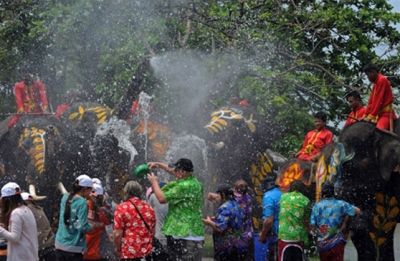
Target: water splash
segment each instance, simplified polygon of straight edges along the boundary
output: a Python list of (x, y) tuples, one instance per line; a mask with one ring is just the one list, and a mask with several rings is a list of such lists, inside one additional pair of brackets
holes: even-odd
[(134, 161), (135, 156), (139, 154), (138, 153), (136, 149), (129, 140), (130, 135), (131, 133), (131, 129), (127, 122), (123, 120), (121, 120), (115, 117), (111, 117), (110, 120), (102, 124), (97, 130), (96, 135), (103, 136), (110, 134), (112, 134), (118, 141), (118, 146), (123, 149), (129, 152), (130, 156), (130, 165), (132, 165)]
[(144, 158), (146, 162), (148, 158), (148, 122), (150, 115), (150, 102), (153, 97), (142, 91), (139, 95), (139, 102), (138, 100), (139, 106), (139, 116), (144, 122), (144, 127), (143, 134), (145, 139), (144, 148), (145, 156)]
[(205, 140), (194, 135), (190, 134), (184, 134), (173, 138), (170, 146), (166, 154), (165, 158), (166, 162), (173, 162), (180, 158), (187, 158), (191, 159), (194, 163), (195, 167), (195, 172), (201, 176), (207, 173), (208, 165), (208, 149)]

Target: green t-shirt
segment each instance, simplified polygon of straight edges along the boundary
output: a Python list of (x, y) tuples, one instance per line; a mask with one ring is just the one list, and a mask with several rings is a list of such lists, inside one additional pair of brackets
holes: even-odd
[(292, 240), (303, 241), (305, 245), (308, 245), (308, 234), (307, 229), (304, 222), (309, 220), (311, 209), (310, 201), (307, 197), (300, 193), (295, 191), (283, 194), (280, 200), (279, 227), (278, 238), (284, 240)]
[(171, 182), (164, 186), (162, 190), (168, 203), (168, 212), (162, 230), (165, 235), (180, 237), (194, 236), (195, 237), (204, 236), (204, 227), (202, 221), (203, 192), (203, 188), (200, 182), (193, 176), (189, 176), (189, 177)]

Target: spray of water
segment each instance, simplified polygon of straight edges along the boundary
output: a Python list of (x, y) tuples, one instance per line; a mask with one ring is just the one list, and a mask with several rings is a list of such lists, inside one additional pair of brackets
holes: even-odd
[(153, 97), (144, 92), (141, 92), (139, 96), (139, 116), (144, 122), (144, 129), (143, 133), (145, 140), (144, 148), (145, 156), (144, 158), (146, 162), (148, 158), (148, 122), (150, 115), (150, 102), (152, 98)]
[(129, 138), (131, 134), (131, 129), (127, 122), (123, 120), (121, 120), (113, 116), (110, 120), (101, 125), (98, 129), (96, 133), (96, 135), (103, 136), (107, 136), (105, 135), (112, 134), (118, 141), (118, 146), (122, 149), (127, 150), (130, 154), (130, 165), (132, 165), (134, 161), (136, 155), (138, 155), (138, 152), (129, 140)]

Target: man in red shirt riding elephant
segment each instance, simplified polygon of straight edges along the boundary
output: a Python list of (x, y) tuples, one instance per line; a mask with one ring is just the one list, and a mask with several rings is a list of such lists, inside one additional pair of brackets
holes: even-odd
[(319, 157), (321, 151), (325, 145), (332, 143), (333, 139), (333, 133), (326, 128), (326, 123), (327, 117), (325, 113), (321, 112), (317, 112), (314, 116), (314, 124), (315, 128), (307, 133), (304, 139), (301, 149), (296, 153), (296, 157), (301, 160), (308, 161), (317, 161)]
[(14, 91), (15, 99), (17, 107), (17, 113), (37, 113), (48, 112), (48, 102), (46, 92), (46, 88), (43, 82), (39, 80), (34, 80), (32, 74), (25, 74), (23, 81), (16, 83), (14, 87)]
[(348, 116), (345, 123), (344, 127), (350, 126), (352, 124), (358, 121), (360, 121), (364, 119), (366, 111), (366, 107), (362, 104), (362, 102), (360, 94), (357, 90), (350, 91), (352, 92), (347, 93), (345, 97), (351, 109), (351, 111)]
[(374, 84), (370, 95), (366, 110), (366, 115), (364, 119), (365, 121), (369, 121), (375, 123), (377, 128), (385, 130), (393, 131), (393, 120), (396, 119), (396, 116), (392, 106), (394, 100), (391, 85), (388, 79), (381, 73), (377, 66), (373, 64), (369, 64), (362, 69), (367, 75), (370, 82)]

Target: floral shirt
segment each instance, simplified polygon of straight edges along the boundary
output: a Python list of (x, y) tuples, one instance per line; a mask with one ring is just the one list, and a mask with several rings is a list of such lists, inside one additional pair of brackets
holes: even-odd
[(343, 221), (346, 216), (354, 216), (356, 212), (356, 208), (352, 205), (344, 201), (332, 198), (328, 198), (322, 200), (314, 205), (311, 215), (310, 224), (317, 227), (317, 232), (318, 242), (326, 241), (326, 245), (330, 244), (331, 246), (328, 248), (334, 247), (336, 243), (340, 243), (336, 240), (330, 240), (335, 238), (340, 232), (340, 227)]
[(279, 223), (279, 227), (278, 238), (284, 240), (290, 240), (303, 241), (306, 246), (308, 243), (308, 236), (307, 229), (304, 222), (308, 221), (310, 214), (310, 201), (307, 197), (300, 193), (296, 191), (287, 193), (282, 194), (280, 201)]
[(235, 200), (229, 200), (221, 205), (218, 209), (214, 221), (216, 225), (223, 232), (214, 232), (213, 236), (214, 240), (214, 250), (216, 258), (228, 254), (234, 250), (240, 253), (246, 251), (249, 245), (243, 245), (241, 239), (243, 231), (243, 211), (239, 205)]
[[(121, 253), (121, 259), (131, 259), (144, 257), (152, 251), (152, 243), (155, 231), (155, 214), (153, 209), (145, 202), (135, 197), (133, 197), (117, 206), (114, 215), (114, 229), (123, 230)], [(150, 231), (147, 228), (142, 219), (133, 205), (133, 203), (140, 212), (143, 218), (149, 227)]]
[(235, 193), (235, 199), (241, 208), (243, 212), (243, 230), (242, 239), (248, 243), (246, 244), (249, 244), (249, 240), (252, 240), (253, 236), (252, 212), (253, 198), (252, 196), (246, 193), (246, 194)]
[(204, 237), (204, 226), (202, 220), (203, 194), (203, 188), (200, 182), (194, 176), (189, 176), (189, 177), (171, 182), (164, 186), (163, 186), (162, 190), (168, 203), (168, 212), (162, 230), (165, 236), (173, 236), (181, 238), (192, 236), (197, 237)]

